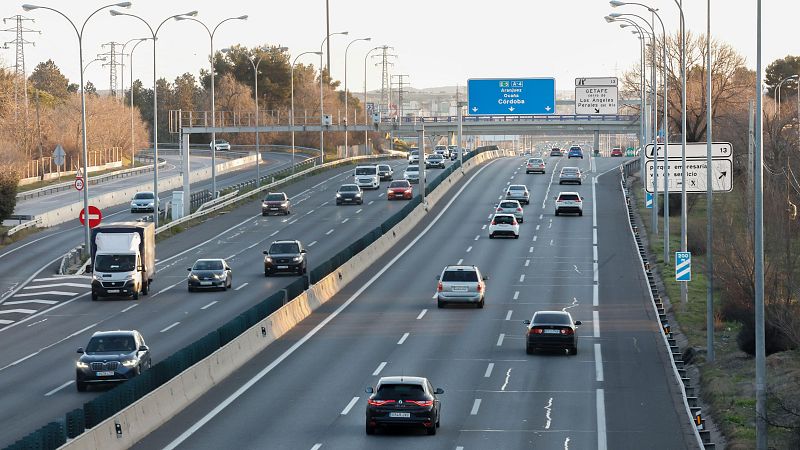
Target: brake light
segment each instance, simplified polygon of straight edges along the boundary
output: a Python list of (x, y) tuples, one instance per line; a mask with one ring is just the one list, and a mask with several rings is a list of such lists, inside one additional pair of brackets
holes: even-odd
[(579, 198), (574, 201), (579, 203), (583, 201)]
[(498, 207), (496, 211), (498, 212), (502, 211), (502, 208), (500, 207)]
[(395, 400), (376, 400), (368, 399), (368, 404), (372, 406), (383, 406), (387, 404), (394, 403), (395, 403)]
[(518, 206), (517, 211), (521, 212), (523, 210), (521, 209), (523, 208), (519, 207)]
[(541, 334), (543, 333), (543, 329), (541, 328), (532, 328), (529, 330), (529, 334)]
[(478, 283), (477, 287), (477, 291), (478, 293), (482, 292), (482, 287), (481, 283)]
[(573, 330), (570, 328), (562, 328), (559, 332), (563, 335), (570, 335), (574, 334)]
[(431, 400), (422, 400), (418, 401), (414, 400), (407, 400), (407, 403), (415, 404), (415, 405), (423, 407), (428, 407), (433, 406), (433, 401)]
[(496, 221), (493, 220), (491, 223), (491, 225), (497, 225)]
[(443, 289), (443, 287), (442, 282), (439, 282), (437, 288), (437, 289), (440, 293)]
[(512, 220), (512, 225), (516, 225), (519, 223), (515, 220)]

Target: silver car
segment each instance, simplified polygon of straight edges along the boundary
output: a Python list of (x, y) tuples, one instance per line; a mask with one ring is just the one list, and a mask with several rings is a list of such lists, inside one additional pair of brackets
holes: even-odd
[(529, 197), (530, 195), (526, 185), (510, 185), (507, 190), (506, 195), (506, 200), (518, 200), (522, 204), (529, 205)]
[(518, 200), (503, 200), (497, 205), (495, 213), (509, 214), (513, 214), (516, 218), (519, 223), (524, 223), (524, 212), (522, 207)]
[(442, 308), (449, 303), (472, 303), (476, 304), (477, 308), (483, 308), (486, 289), (485, 281), (489, 278), (482, 275), (477, 266), (457, 265), (451, 265), (444, 268), (441, 275), (437, 276), (438, 283), (436, 296), (438, 308)]
[(578, 167), (562, 167), (559, 177), (559, 184), (572, 183), (582, 184), (582, 173)]

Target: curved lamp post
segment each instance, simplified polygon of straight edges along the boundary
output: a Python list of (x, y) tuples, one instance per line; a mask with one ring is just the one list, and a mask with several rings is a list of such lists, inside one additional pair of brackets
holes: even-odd
[(348, 137), (348, 133), (347, 129), (348, 125), (348, 101), (347, 78), (347, 57), (350, 46), (354, 43), (360, 41), (371, 41), (371, 37), (367, 37), (365, 38), (359, 38), (351, 40), (346, 47), (345, 53), (344, 76), (344, 83), (345, 105), (345, 137), (344, 141), (345, 151), (345, 157), (349, 156)]
[[(326, 42), (331, 36), (338, 35), (349, 35), (348, 30), (343, 32), (337, 32), (328, 34), (323, 40), (321, 44), (319, 53), (320, 55), (320, 127), (321, 125), (320, 134), (320, 164), (324, 163), (324, 128), (323, 124), (324, 108), (324, 103), (323, 101), (324, 97), (323, 82), (324, 78), (323, 59), (323, 48)], [(326, 69), (330, 78), (330, 67)]]
[(367, 109), (367, 62), (370, 55), (373, 51), (379, 50), (383, 48), (383, 46), (378, 46), (371, 49), (366, 53), (364, 61), (364, 71), (363, 90), (364, 107), (365, 125), (367, 128), (364, 132), (365, 139), (364, 140), (365, 152), (369, 151), (368, 144), (368, 125), (369, 121)]
[(314, 54), (322, 57), (322, 52), (308, 51), (299, 54), (295, 57), (291, 65), (290, 71), (291, 85), (290, 93), (291, 97), (290, 125), (291, 133), (292, 164), (292, 174), (295, 170), (295, 127), (294, 129), (295, 122), (294, 99), (294, 69), (297, 59), (306, 54)]

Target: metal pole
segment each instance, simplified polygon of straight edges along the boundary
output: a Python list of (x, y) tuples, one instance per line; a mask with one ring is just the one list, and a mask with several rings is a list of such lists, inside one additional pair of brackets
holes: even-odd
[[(652, 99), (651, 103), (652, 111), (652, 136), (654, 152), (657, 154), (658, 142), (657, 91), (657, 82), (655, 57), (656, 51), (656, 46), (654, 24), (649, 24), (653, 33), (651, 37), (651, 78), (653, 86), (652, 89)], [(651, 213), (652, 224), (651, 225), (655, 235), (658, 235), (657, 185), (656, 166), (657, 168), (657, 156), (654, 160), (654, 165), (653, 182), (654, 186), (653, 193), (653, 207)], [(644, 164), (641, 169), (644, 170)], [(651, 13), (651, 20), (653, 20)]]
[(212, 112), (212, 140), (211, 147), (212, 165), (211, 169), (212, 183), (212, 198), (217, 198), (216, 170), (216, 135), (215, 92), (215, 79), (214, 58), (215, 60), (213, 41), (213, 34), (209, 32), (210, 40), (210, 60), (211, 82), (211, 96), (212, 102), (211, 106)]
[[(370, 55), (373, 51), (383, 48), (379, 46), (369, 50), (365, 56), (364, 65), (364, 81), (363, 86), (364, 90), (363, 94), (364, 98), (364, 104), (365, 124), (368, 128), (368, 114), (366, 106), (367, 104), (367, 62)], [(369, 152), (368, 143), (368, 130), (367, 131), (366, 127), (364, 133), (365, 139), (364, 138), (365, 151), (368, 155)]]
[(755, 383), (756, 405), (756, 449), (761, 450), (766, 450), (768, 442), (766, 416), (766, 385), (764, 310), (764, 258), (763, 235), (763, 100), (762, 86), (763, 80), (762, 53), (762, 44), (761, 40), (762, 26), (761, 0), (757, 0), (757, 45), (756, 78), (755, 158), (754, 183), (755, 192), (754, 247), (755, 303), (756, 378)]
[[(329, 4), (329, 0), (326, 0), (326, 36), (330, 36), (330, 25)], [(330, 43), (328, 40), (327, 45), (327, 63), (326, 68), (330, 74)]]
[(425, 193), (426, 189), (426, 175), (424, 158), (425, 154), (424, 150), (425, 144), (424, 140), (425, 138), (424, 124), (423, 122), (422, 127), (419, 131), (418, 135), (419, 141), (419, 158), (418, 162), (419, 172), (419, 182), (421, 194), (421, 203), (425, 211), (427, 211), (426, 197)]
[(134, 114), (133, 71), (133, 55), (136, 48), (140, 43), (144, 42), (148, 38), (144, 38), (136, 42), (132, 48), (129, 59), (130, 71), (130, 104), (131, 126), (131, 167), (135, 166), (135, 142), (134, 125)]
[(259, 116), (258, 93), (258, 76), (257, 69), (261, 61), (261, 57), (259, 57), (257, 64), (251, 60), (251, 64), (253, 64), (254, 72), (254, 90), (255, 112), (255, 120), (256, 130), (255, 134), (256, 140), (255, 144), (256, 146), (256, 170), (257, 172), (256, 187), (260, 187), (260, 158), (259, 133), (258, 129), (259, 125)]
[(463, 108), (466, 103), (465, 102), (457, 101), (458, 124), (457, 133), (457, 150), (459, 154), (460, 166), (461, 171), (463, 176), (464, 173), (463, 162), (463, 149), (462, 145), (463, 129)]
[(158, 228), (158, 223), (160, 207), (160, 202), (158, 194), (158, 126), (157, 103), (157, 86), (156, 63), (156, 46), (157, 40), (154, 33), (153, 40), (153, 140), (154, 148), (153, 171), (153, 186), (155, 203), (153, 221), (155, 228)]
[(707, 112), (706, 118), (707, 122), (707, 130), (706, 134), (707, 148), (706, 162), (707, 166), (706, 175), (707, 216), (706, 270), (707, 284), (706, 312), (707, 318), (706, 324), (707, 342), (707, 350), (706, 361), (711, 362), (715, 361), (714, 344), (713, 285), (714, 278), (713, 267), (713, 218), (712, 159), (712, 123), (713, 119), (712, 108), (712, 83), (711, 26), (711, 0), (707, 0), (707, 40), (706, 44), (707, 58), (706, 82), (707, 82), (706, 104)]
[[(681, 77), (682, 81), (681, 104), (682, 115), (681, 116), (682, 129), (681, 178), (681, 251), (687, 252), (687, 218), (688, 220), (686, 181), (686, 154), (687, 132), (686, 90), (687, 86), (686, 73), (686, 39), (685, 20), (682, 7), (682, 0), (676, 0), (680, 11), (681, 51)], [(685, 306), (688, 301), (688, 285), (686, 281), (681, 284), (681, 303)]]
[(291, 96), (290, 113), (291, 145), (292, 163), (292, 174), (296, 173), (295, 172), (295, 139), (294, 118), (295, 114), (294, 107), (294, 67), (297, 59), (300, 55), (297, 56), (293, 62), (290, 68), (290, 75), (291, 83), (290, 94)]

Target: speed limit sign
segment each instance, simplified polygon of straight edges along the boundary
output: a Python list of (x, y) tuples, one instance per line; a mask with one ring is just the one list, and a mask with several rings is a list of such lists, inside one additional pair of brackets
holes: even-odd
[(84, 187), (84, 182), (83, 178), (79, 177), (76, 177), (74, 182), (74, 186), (78, 191), (82, 191)]

